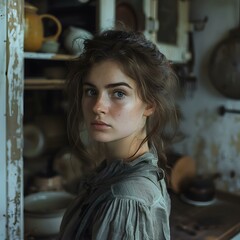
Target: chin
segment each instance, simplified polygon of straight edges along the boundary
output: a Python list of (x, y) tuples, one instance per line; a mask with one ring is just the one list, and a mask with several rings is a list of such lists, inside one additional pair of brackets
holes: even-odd
[(92, 134), (91, 137), (93, 140), (98, 142), (105, 143), (113, 141), (110, 137), (109, 139), (109, 136), (104, 136), (101, 134), (102, 135), (98, 134)]

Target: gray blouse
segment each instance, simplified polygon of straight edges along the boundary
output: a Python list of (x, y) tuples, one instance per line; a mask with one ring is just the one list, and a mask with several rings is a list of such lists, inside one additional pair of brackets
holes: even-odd
[(148, 152), (131, 162), (125, 162), (121, 160), (115, 160), (110, 163), (104, 161), (94, 175), (82, 184), (80, 193), (66, 212), (63, 219), (60, 230), (59, 239), (64, 240), (170, 240), (169, 220), (170, 208), (170, 202), (165, 183), (163, 170), (157, 167), (157, 159), (153, 153)]

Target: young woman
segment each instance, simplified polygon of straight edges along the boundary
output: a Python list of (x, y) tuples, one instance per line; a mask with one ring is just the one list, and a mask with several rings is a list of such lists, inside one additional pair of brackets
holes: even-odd
[[(77, 239), (118, 240), (122, 239), (157, 240), (170, 239), (169, 219), (170, 209), (170, 202), (165, 183), (166, 155), (165, 157), (166, 144), (174, 126), (177, 126), (177, 113), (174, 101), (174, 95), (176, 88), (176, 77), (168, 61), (155, 45), (149, 41), (140, 33), (116, 30), (110, 30), (97, 35), (93, 39), (85, 41), (84, 51), (74, 63), (73, 71), (68, 84), (68, 91), (70, 99), (70, 124), (71, 136), (81, 155), (82, 159), (94, 160), (103, 160), (91, 176), (81, 184), (79, 195), (66, 212), (61, 225), (59, 239)], [(86, 128), (89, 140), (81, 139), (81, 132)]]

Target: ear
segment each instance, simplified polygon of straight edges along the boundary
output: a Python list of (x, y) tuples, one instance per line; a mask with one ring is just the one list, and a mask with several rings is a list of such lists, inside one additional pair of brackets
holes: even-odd
[(152, 104), (147, 104), (147, 105), (144, 112), (144, 116), (147, 117), (151, 115), (155, 112), (155, 109), (156, 107), (154, 103), (150, 103)]

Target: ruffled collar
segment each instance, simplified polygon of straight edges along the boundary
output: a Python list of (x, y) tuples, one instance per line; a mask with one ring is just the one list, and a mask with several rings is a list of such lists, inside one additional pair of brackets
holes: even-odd
[[(153, 150), (152, 152), (147, 152), (130, 162), (125, 161), (121, 159), (116, 159), (109, 162), (109, 161), (104, 160), (92, 175), (83, 181), (80, 185), (80, 191), (84, 187), (88, 191), (95, 189), (101, 186), (105, 186), (113, 184), (115, 182), (123, 180), (127, 178), (143, 176), (147, 177), (157, 171), (163, 173), (163, 170), (158, 167), (158, 160)], [(165, 176), (162, 174), (162, 178)]]

